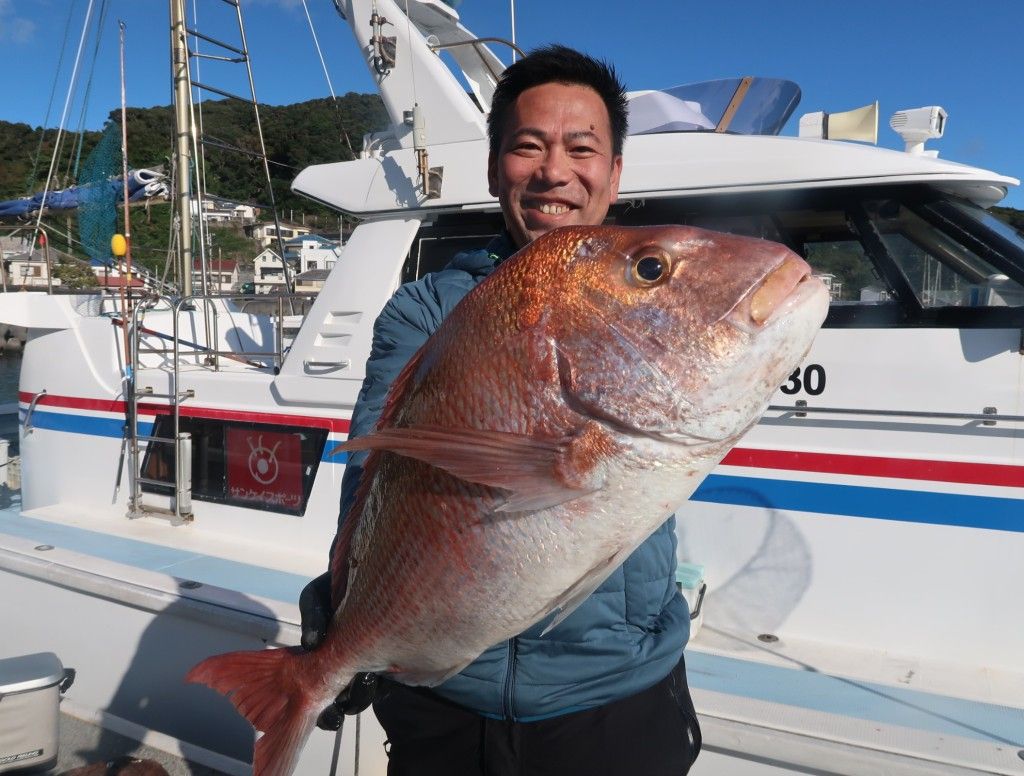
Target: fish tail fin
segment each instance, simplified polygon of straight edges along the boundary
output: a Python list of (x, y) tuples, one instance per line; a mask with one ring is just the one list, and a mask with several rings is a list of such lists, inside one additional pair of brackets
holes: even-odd
[(303, 669), (304, 652), (288, 649), (234, 652), (212, 657), (193, 667), (186, 676), (186, 682), (203, 684), (227, 696), (236, 708), (262, 735), (256, 742), (253, 767), (253, 776), (287, 776), (293, 772), (302, 748), (313, 729), (323, 704), (315, 695)]

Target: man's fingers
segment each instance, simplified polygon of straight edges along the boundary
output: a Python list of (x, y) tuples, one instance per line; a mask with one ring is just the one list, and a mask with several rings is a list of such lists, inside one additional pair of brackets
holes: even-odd
[(319, 646), (325, 638), (330, 617), (330, 579), (328, 573), (314, 579), (304, 587), (300, 594), (299, 603), (301, 619), (301, 645), (308, 650), (312, 650)]
[(334, 701), (329, 706), (320, 713), (317, 720), (317, 727), (323, 730), (330, 731), (336, 731), (341, 727), (344, 716), (338, 709)]
[(306, 651), (311, 651), (317, 648), (322, 642), (326, 635), (325, 630), (321, 627), (312, 626), (308, 628), (304, 627), (301, 634), (301, 645)]

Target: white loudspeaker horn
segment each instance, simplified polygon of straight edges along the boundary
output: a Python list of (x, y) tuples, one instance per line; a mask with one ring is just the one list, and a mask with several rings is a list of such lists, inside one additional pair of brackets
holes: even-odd
[(870, 105), (844, 112), (834, 113), (817, 112), (805, 114), (799, 120), (799, 136), (807, 138), (843, 140), (853, 140), (877, 144), (878, 110), (878, 101)]
[(878, 126), (878, 101), (872, 104), (856, 109), (838, 113), (826, 114), (825, 125), (825, 139), (852, 140), (877, 144)]

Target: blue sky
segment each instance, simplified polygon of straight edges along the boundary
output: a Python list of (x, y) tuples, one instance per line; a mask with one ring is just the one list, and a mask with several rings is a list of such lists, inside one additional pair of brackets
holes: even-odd
[[(613, 61), (630, 89), (657, 88), (706, 79), (751, 74), (792, 79), (801, 85), (804, 97), (784, 133), (793, 135), (799, 114), (819, 110), (836, 112), (880, 101), (880, 146), (903, 147), (887, 123), (895, 110), (939, 104), (950, 114), (945, 138), (928, 144), (944, 157), (1024, 179), (1024, 74), (1020, 38), (1024, 25), (1024, 0), (817, 0), (704, 0), (646, 0), (640, 4), (607, 0), (515, 0), (517, 42), (523, 48), (559, 41)], [(56, 126), (63, 110), (71, 68), (89, 0), (0, 0), (0, 66), (5, 74), (0, 119), (43, 125), (55, 82), (47, 125)], [(126, 22), (129, 106), (169, 105), (168, 13), (166, 0), (109, 0), (94, 65), (95, 36), (86, 40), (81, 63), (82, 83), (69, 106), (67, 126), (100, 129), (108, 112), (119, 106), (117, 19)], [(309, 30), (301, 0), (242, 0), (258, 95), (261, 101), (283, 105), (329, 94)], [(347, 28), (336, 15), (330, 0), (307, 0), (336, 93), (373, 91), (373, 85)], [(505, 0), (466, 0), (457, 6), (465, 24), (479, 35), (510, 36), (509, 3)], [(233, 40), (234, 11), (224, 3), (199, 0), (200, 27), (223, 40)], [(1017, 187), (1001, 204), (1024, 209), (1024, 191)], [(228, 78), (205, 64), (205, 81), (223, 85)], [(93, 71), (87, 102), (84, 76)], [(94, 0), (94, 23), (104, 2)], [(63, 63), (59, 58), (68, 27)]]

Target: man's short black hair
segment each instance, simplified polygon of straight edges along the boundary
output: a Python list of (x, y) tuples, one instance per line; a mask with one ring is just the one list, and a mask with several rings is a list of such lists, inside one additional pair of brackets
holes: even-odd
[(511, 65), (503, 72), (494, 93), (488, 123), (490, 152), (496, 156), (500, 149), (501, 135), (509, 111), (519, 95), (530, 88), (549, 83), (589, 86), (600, 96), (607, 109), (611, 125), (613, 154), (621, 155), (628, 124), (628, 112), (624, 87), (611, 65), (565, 46), (549, 45), (531, 51), (527, 56)]

